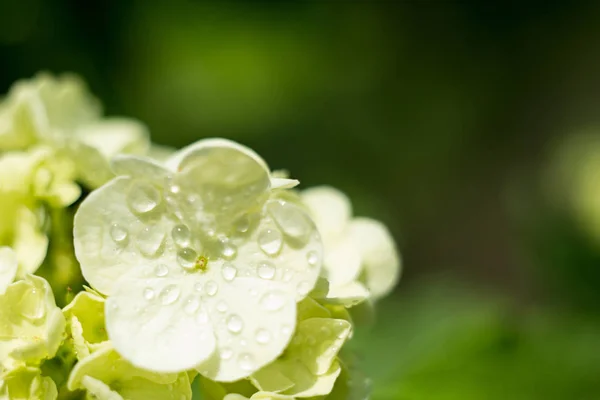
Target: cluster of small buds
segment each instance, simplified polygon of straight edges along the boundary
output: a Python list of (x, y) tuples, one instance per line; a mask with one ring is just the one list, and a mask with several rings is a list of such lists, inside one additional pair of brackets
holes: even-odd
[[(133, 120), (101, 118), (99, 104), (75, 76), (56, 78), (42, 74), (30, 81), (16, 83), (0, 107), (0, 203), (10, 211), (0, 217), (0, 399), (58, 399), (79, 393), (87, 399), (192, 399), (192, 385), (207, 399), (279, 399), (367, 397), (364, 379), (357, 379), (354, 364), (342, 349), (353, 333), (352, 307), (364, 302), (372, 303), (392, 290), (400, 275), (400, 261), (393, 239), (383, 224), (367, 218), (353, 218), (350, 199), (330, 186), (297, 191), (298, 181), (270, 170), (266, 162), (250, 148), (225, 139), (204, 139), (177, 151), (152, 145), (143, 125)], [(78, 270), (66, 276), (84, 276), (85, 284), (61, 310), (54, 296), (65, 290), (53, 277), (65, 275), (65, 264)]]

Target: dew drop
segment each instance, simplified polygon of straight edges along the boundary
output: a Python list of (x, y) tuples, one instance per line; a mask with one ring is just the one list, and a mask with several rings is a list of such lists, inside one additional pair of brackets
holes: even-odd
[(144, 297), (146, 300), (150, 300), (154, 298), (155, 294), (154, 290), (153, 289), (148, 287), (144, 289), (144, 294), (143, 292)]
[(160, 300), (163, 305), (168, 305), (174, 303), (179, 297), (180, 293), (180, 289), (176, 286), (172, 284), (167, 286), (161, 291), (159, 296)]
[(241, 318), (237, 315), (233, 314), (228, 317), (226, 322), (228, 330), (233, 333), (238, 333), (242, 330), (243, 326), (243, 322)]
[(205, 288), (204, 288), (206, 293), (210, 296), (214, 296), (217, 292), (218, 291), (218, 287), (217, 283), (211, 280), (206, 283)]
[(303, 245), (308, 241), (313, 230), (311, 223), (307, 216), (298, 208), (290, 203), (279, 201), (272, 201), (266, 207), (276, 223), (286, 236), (299, 242)]
[(155, 209), (160, 202), (161, 196), (158, 190), (149, 184), (139, 182), (134, 183), (127, 196), (127, 201), (132, 211), (138, 214), (142, 214), (147, 213)]
[(22, 296), (20, 301), (17, 307), (25, 318), (32, 320), (38, 320), (44, 317), (46, 313), (45, 304), (43, 300), (42, 296), (36, 288), (28, 288)]
[(298, 284), (297, 289), (298, 294), (303, 296), (308, 294), (310, 292), (311, 288), (311, 287), (310, 283), (306, 281), (303, 281)]
[(202, 283), (200, 282), (196, 282), (194, 285), (194, 290), (198, 292), (201, 292), (202, 290)]
[(288, 325), (284, 325), (283, 327), (282, 325), (281, 331), (283, 335), (287, 335), (291, 334), (291, 329)]
[(226, 360), (230, 359), (233, 355), (233, 351), (231, 348), (227, 347), (223, 348), (222, 348), (220, 355), (220, 358), (224, 360)]
[(311, 251), (307, 253), (307, 261), (310, 266), (313, 267), (317, 266), (320, 261), (320, 259), (319, 254), (315, 251)]
[(255, 337), (256, 341), (261, 344), (265, 344), (269, 342), (271, 340), (271, 336), (270, 332), (265, 329), (258, 329), (256, 332)]
[(248, 231), (250, 224), (250, 223), (249, 219), (247, 215), (243, 215), (245, 216), (240, 217), (237, 222), (236, 225), (236, 230), (241, 233), (244, 233)]
[(228, 308), (227, 304), (223, 301), (219, 301), (216, 306), (217, 311), (218, 311), (222, 313), (226, 312)]
[(197, 253), (193, 249), (189, 248), (182, 248), (177, 253), (177, 261), (179, 265), (183, 268), (190, 270), (195, 268), (196, 261), (197, 257)]
[(200, 301), (196, 298), (192, 296), (191, 296), (187, 298), (184, 308), (184, 311), (188, 314), (193, 314), (199, 309), (200, 305)]
[(323, 327), (322, 326), (320, 330), (322, 334), (322, 335), (326, 336), (330, 336), (331, 334), (331, 330), (328, 328), (324, 326)]
[(224, 258), (230, 260), (234, 258), (237, 254), (237, 250), (236, 246), (231, 243), (230, 242), (230, 241), (226, 239), (227, 240), (221, 240), (221, 247), (222, 245), (221, 253)]
[(188, 227), (184, 225), (176, 225), (172, 230), (171, 235), (175, 244), (180, 247), (189, 247), (191, 235)]
[(160, 264), (155, 267), (155, 275), (158, 277), (164, 277), (168, 274), (169, 270), (166, 264)]
[(281, 233), (277, 230), (268, 228), (261, 231), (258, 237), (258, 243), (261, 250), (267, 255), (272, 257), (276, 255), (281, 250), (282, 244), (282, 238)]
[(120, 244), (125, 242), (126, 241), (128, 236), (128, 232), (126, 228), (122, 227), (121, 225), (117, 223), (113, 223), (110, 228), (110, 235), (113, 241)]
[(161, 231), (155, 227), (144, 227), (140, 232), (136, 240), (137, 246), (139, 250), (144, 256), (148, 257), (152, 257), (156, 256), (163, 244), (165, 236), (165, 234)]
[(238, 358), (238, 363), (240, 368), (246, 371), (250, 371), (254, 370), (255, 366), (254, 357), (247, 353), (242, 353)]
[(280, 292), (271, 292), (264, 294), (260, 300), (260, 304), (262, 308), (268, 311), (277, 311), (281, 309), (285, 304), (286, 299), (284, 295)]
[(231, 264), (229, 263), (225, 263), (227, 264), (224, 264), (221, 271), (222, 273), (223, 278), (227, 281), (232, 281), (235, 277), (237, 273), (237, 269)]
[(274, 277), (275, 273), (275, 267), (271, 262), (265, 261), (263, 261), (258, 264), (257, 269), (258, 276), (263, 279), (271, 279)]

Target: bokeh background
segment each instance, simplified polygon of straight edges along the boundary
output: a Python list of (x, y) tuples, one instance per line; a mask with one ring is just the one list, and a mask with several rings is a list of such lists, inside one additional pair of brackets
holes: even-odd
[(535, 1), (531, 2), (313, 0), (280, 2), (155, 2), (124, 0), (79, 1), (3, 0), (0, 4), (0, 90), (4, 94), (16, 79), (32, 77), (38, 70), (79, 73), (103, 102), (108, 115), (130, 115), (147, 123), (157, 143), (180, 147), (202, 137), (224, 136), (255, 148), (275, 169), (286, 168), (306, 187), (328, 183), (350, 194), (356, 214), (385, 220), (396, 238), (404, 260), (403, 279), (394, 294), (379, 304), (376, 317), (359, 328), (353, 343), (373, 381), (373, 399), (433, 400), (510, 399), (600, 399), (600, 2)]

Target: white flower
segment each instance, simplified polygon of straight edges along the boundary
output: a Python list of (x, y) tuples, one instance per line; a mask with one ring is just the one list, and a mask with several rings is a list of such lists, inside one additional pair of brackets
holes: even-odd
[(396, 284), (399, 278), (401, 267), (400, 259), (394, 242), (387, 228), (381, 223), (372, 219), (359, 217), (352, 218), (352, 210), (350, 200), (341, 192), (326, 185), (301, 191), (301, 200), (308, 208), (321, 234), (325, 250), (324, 272), (330, 285), (327, 297), (332, 300), (337, 300), (346, 305), (352, 305), (367, 298), (375, 300), (388, 294)]
[(89, 93), (85, 84), (76, 76), (68, 74), (57, 77), (42, 72), (32, 79), (19, 81), (12, 86), (6, 98), (0, 105), (0, 150), (21, 150), (41, 143), (63, 151), (75, 162), (80, 179), (90, 187), (97, 187), (113, 177), (107, 161), (113, 156), (120, 153), (144, 154), (149, 148), (149, 138), (145, 126), (135, 120), (122, 118), (101, 118), (101, 104)]
[(267, 164), (250, 149), (226, 140), (208, 138), (178, 152), (166, 162), (166, 169), (148, 159), (122, 155), (114, 160), (113, 168), (119, 176), (89, 195), (82, 203), (75, 217), (75, 251), (85, 277), (95, 289), (109, 296), (105, 307), (107, 331), (115, 349), (133, 365), (157, 372), (177, 372), (195, 368), (205, 376), (218, 381), (233, 381), (248, 376), (281, 355), (293, 333), (296, 321), (296, 302), (304, 298), (314, 286), (320, 271), (322, 250), (320, 238), (312, 221), (297, 205), (271, 197), (271, 188), (292, 186), (296, 181), (281, 179), (272, 184)]

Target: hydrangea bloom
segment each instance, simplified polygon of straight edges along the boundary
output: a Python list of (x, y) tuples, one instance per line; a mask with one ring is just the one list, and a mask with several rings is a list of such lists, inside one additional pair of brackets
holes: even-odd
[(398, 281), (400, 273), (400, 259), (393, 240), (387, 228), (381, 223), (372, 219), (361, 217), (352, 218), (352, 209), (350, 200), (341, 192), (328, 186), (309, 188), (301, 192), (301, 200), (307, 206), (321, 234), (325, 249), (324, 271), (329, 283), (329, 292), (326, 297), (334, 301), (338, 301), (348, 306), (355, 304), (368, 298), (375, 300), (389, 293)]
[(196, 367), (202, 375), (218, 381), (233, 381), (250, 375), (279, 356), (291, 339), (296, 323), (296, 302), (302, 300), (313, 288), (320, 272), (322, 251), (320, 237), (308, 215), (298, 205), (275, 198), (271, 193), (296, 184), (293, 180), (272, 178), (264, 161), (250, 149), (226, 140), (210, 139), (201, 141), (178, 152), (162, 166), (148, 159), (126, 156), (115, 159), (112, 167), (119, 176), (89, 195), (82, 203), (75, 217), (75, 251), (85, 277), (95, 289), (109, 296), (105, 308), (108, 335), (115, 349), (127, 360), (137, 367), (159, 372), (177, 372)]
[(301, 398), (325, 395), (330, 393), (341, 370), (341, 365), (337, 359), (337, 355), (345, 341), (350, 337), (352, 327), (351, 323), (344, 319), (333, 319), (330, 311), (310, 298), (306, 298), (299, 306), (299, 320), (295, 334), (290, 344), (282, 356), (272, 363), (255, 373), (251, 378), (253, 384), (261, 391), (281, 394)]
[(56, 156), (55, 152), (47, 147), (36, 147), (26, 151), (13, 151), (5, 153), (0, 156), (0, 205), (3, 211), (0, 217), (0, 245), (11, 246), (16, 253), (20, 268), (17, 275), (22, 276), (27, 273), (34, 273), (45, 258), (48, 244), (48, 239), (43, 224), (46, 207), (55, 208), (61, 208), (70, 204), (80, 196), (80, 189), (74, 182), (74, 171), (71, 165), (62, 158)]
[(141, 154), (147, 151), (149, 144), (148, 134), (145, 127), (135, 120), (120, 118), (101, 119), (101, 104), (88, 92), (84, 83), (74, 75), (66, 75), (56, 78), (48, 74), (42, 73), (32, 79), (20, 81), (13, 85), (5, 100), (0, 105), (0, 150), (22, 150), (38, 144), (43, 144), (65, 152), (71, 162), (75, 164), (79, 179), (91, 187), (97, 187), (112, 177), (107, 159), (119, 153), (130, 153)]
[(0, 381), (0, 399), (13, 400), (55, 400), (58, 394), (56, 386), (54, 382), (50, 377), (42, 376), (41, 370), (36, 367), (21, 366), (6, 373)]
[(60, 309), (56, 306), (51, 288), (44, 279), (30, 274), (24, 279), (9, 285), (4, 294), (0, 296), (0, 330), (2, 339), (0, 343), (0, 368), (4, 372), (27, 366), (37, 366), (44, 360), (54, 356), (62, 340), (65, 326), (65, 320)]

